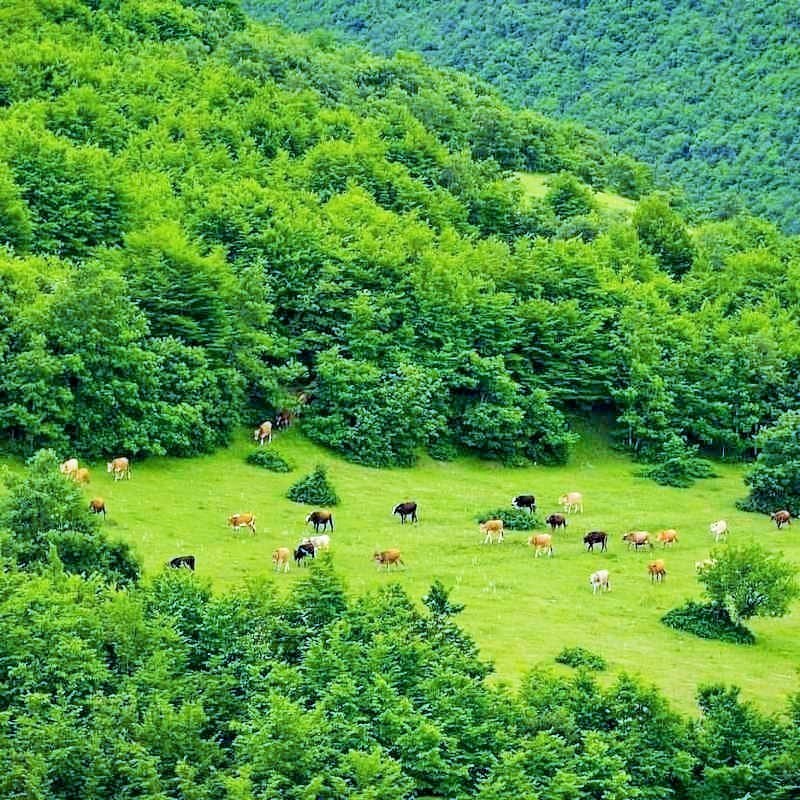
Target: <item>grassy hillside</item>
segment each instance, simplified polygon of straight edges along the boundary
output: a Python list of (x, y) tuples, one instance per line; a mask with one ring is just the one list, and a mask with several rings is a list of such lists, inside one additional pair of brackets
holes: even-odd
[[(334, 511), (336, 530), (331, 534), (335, 564), (353, 596), (396, 579), (418, 600), (437, 578), (453, 589), (453, 600), (467, 605), (460, 622), (476, 639), (484, 656), (496, 662), (497, 678), (515, 684), (522, 674), (538, 665), (553, 666), (553, 658), (564, 646), (581, 645), (605, 656), (614, 671), (632, 671), (657, 684), (681, 710), (692, 711), (697, 684), (719, 681), (741, 685), (745, 696), (772, 710), (796, 689), (800, 615), (796, 609), (788, 618), (753, 622), (758, 639), (753, 648), (706, 641), (668, 629), (658, 621), (663, 612), (700, 593), (693, 563), (707, 556), (712, 543), (707, 524), (721, 517), (729, 521), (732, 542), (755, 541), (800, 563), (800, 543), (792, 528), (778, 534), (768, 517), (736, 512), (733, 501), (743, 493), (740, 468), (720, 465), (720, 478), (703, 481), (691, 490), (664, 489), (633, 475), (638, 466), (606, 446), (605, 437), (585, 429), (583, 442), (569, 467), (505, 469), (467, 458), (448, 464), (425, 459), (413, 469), (375, 470), (347, 463), (291, 430), (271, 445), (296, 464), (293, 473), (279, 475), (245, 464), (244, 457), (254, 447), (245, 435), (217, 454), (188, 460), (150, 459), (134, 465), (133, 480), (114, 483), (98, 464), (85, 494), (105, 497), (109, 511), (106, 530), (135, 544), (151, 577), (173, 555), (196, 554), (199, 574), (211, 577), (217, 590), (234, 587), (249, 577), (267, 575), (285, 590), (304, 572), (293, 567), (288, 576), (271, 572), (270, 554), (276, 546), (293, 546), (312, 529), (303, 525), (308, 509), (284, 499), (286, 488), (320, 461), (329, 466), (329, 476), (343, 501)], [(555, 534), (555, 557), (535, 559), (525, 543), (527, 534), (511, 532), (503, 545), (482, 545), (475, 515), (507, 504), (514, 493), (535, 492), (543, 516), (558, 509), (555, 501), (563, 491), (582, 490), (586, 512), (570, 517), (568, 531)], [(668, 575), (664, 585), (651, 585), (645, 571), (649, 553), (627, 552), (619, 537), (631, 528), (655, 530), (675, 526), (681, 542), (658, 555), (666, 560)], [(371, 559), (374, 548), (401, 547), (408, 568), (390, 575), (377, 571)], [(587, 554), (580, 543), (584, 532), (602, 528), (611, 534), (608, 554)], [(419, 502), (420, 523), (402, 526), (390, 513), (393, 505), (409, 497)], [(592, 597), (587, 576), (602, 566), (611, 569), (613, 588), (609, 595)], [(237, 511), (256, 512), (257, 535), (226, 529), (226, 517)]]
[(611, 6), (601, 2), (522, 2), (439, 2), (431, 4), (348, 2), (291, 2), (248, 0), (247, 7), (257, 16), (278, 20), (299, 29), (329, 28), (384, 53), (407, 50), (422, 52), (430, 62), (465, 69), (489, 80), (511, 100), (547, 114), (580, 121), (606, 133), (615, 146), (657, 167), (660, 176), (684, 186), (692, 202), (705, 213), (726, 213), (743, 207), (780, 222), (786, 230), (799, 231), (795, 208), (800, 190), (797, 166), (800, 152), (791, 122), (796, 94), (800, 27), (794, 3), (773, 2), (766, 13), (761, 7), (742, 3), (683, 0), (668, 4), (636, 2)]

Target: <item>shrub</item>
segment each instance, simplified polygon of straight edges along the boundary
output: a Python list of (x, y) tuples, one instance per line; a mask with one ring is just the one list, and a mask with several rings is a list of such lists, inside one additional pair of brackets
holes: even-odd
[(246, 459), (247, 463), (278, 473), (288, 473), (294, 468), (278, 453), (272, 449), (260, 449), (249, 454)]
[(287, 497), (295, 502), (312, 505), (333, 506), (338, 504), (339, 499), (327, 478), (325, 465), (317, 465), (314, 471), (291, 486), (287, 493)]
[(663, 616), (661, 621), (669, 627), (688, 632), (703, 638), (742, 644), (753, 644), (755, 640), (753, 633), (747, 628), (734, 622), (724, 607), (712, 603), (704, 604), (690, 601), (683, 605), (669, 611)]
[(662, 485), (684, 488), (691, 486), (696, 479), (715, 477), (712, 467), (711, 462), (698, 456), (698, 448), (687, 444), (677, 436), (672, 436), (662, 447), (656, 457), (657, 461), (655, 465), (639, 473), (640, 476), (649, 478)]
[(508, 530), (529, 531), (543, 525), (537, 515), (526, 510), (510, 507), (488, 511), (478, 515), (476, 519), (480, 524), (490, 519), (502, 519), (504, 524), (504, 528)]
[(604, 658), (582, 647), (577, 646), (575, 647), (566, 647), (555, 657), (555, 661), (574, 668), (584, 667), (596, 671), (600, 671), (606, 669), (607, 663)]

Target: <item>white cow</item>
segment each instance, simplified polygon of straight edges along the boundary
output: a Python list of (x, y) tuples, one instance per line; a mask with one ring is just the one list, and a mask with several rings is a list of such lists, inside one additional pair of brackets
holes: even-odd
[(559, 504), (563, 506), (565, 513), (578, 512), (583, 512), (582, 494), (579, 492), (570, 492), (563, 495), (559, 498)]
[(321, 550), (328, 550), (330, 547), (330, 537), (326, 534), (322, 534), (309, 537), (303, 539), (303, 543), (313, 544), (315, 552)]
[(596, 594), (598, 590), (605, 591), (610, 591), (610, 575), (609, 571), (604, 569), (605, 570), (599, 570), (591, 574), (589, 581), (593, 591), (593, 594)]
[(723, 539), (727, 539), (729, 531), (728, 525), (726, 520), (719, 520), (712, 523), (709, 527), (710, 532), (714, 537), (716, 543)]

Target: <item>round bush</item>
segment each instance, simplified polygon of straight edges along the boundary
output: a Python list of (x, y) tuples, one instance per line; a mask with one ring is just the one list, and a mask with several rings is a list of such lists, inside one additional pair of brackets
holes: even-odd
[(574, 668), (584, 667), (592, 670), (599, 671), (606, 669), (607, 663), (604, 658), (582, 647), (577, 646), (575, 647), (566, 647), (555, 657), (555, 661)]
[(246, 459), (247, 463), (278, 473), (289, 473), (293, 468), (279, 453), (272, 449), (260, 449), (249, 454)]
[(295, 502), (311, 505), (333, 506), (338, 504), (339, 499), (327, 478), (326, 469), (323, 465), (317, 465), (314, 471), (291, 486), (287, 493), (287, 497)]
[(703, 604), (690, 601), (684, 605), (669, 611), (663, 616), (661, 621), (668, 626), (673, 628), (691, 633), (701, 638), (712, 639), (742, 644), (753, 644), (755, 640), (753, 633), (747, 628), (733, 622), (725, 608), (715, 604)]
[(476, 519), (480, 524), (490, 519), (501, 519), (504, 524), (504, 528), (508, 530), (527, 531), (540, 527), (542, 524), (537, 515), (526, 510), (509, 507), (481, 513)]

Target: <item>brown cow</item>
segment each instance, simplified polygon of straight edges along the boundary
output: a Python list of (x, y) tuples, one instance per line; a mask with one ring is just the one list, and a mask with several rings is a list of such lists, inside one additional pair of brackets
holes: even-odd
[(263, 421), (254, 432), (254, 440), (258, 441), (259, 445), (263, 445), (265, 440), (270, 444), (272, 440), (272, 421)]
[(548, 557), (551, 557), (553, 553), (552, 540), (552, 534), (536, 534), (528, 538), (528, 545), (535, 548), (535, 557), (539, 557), (540, 553), (547, 552)]
[(232, 527), (234, 531), (238, 531), (242, 527), (246, 527), (250, 529), (252, 534), (256, 534), (255, 519), (254, 514), (250, 512), (233, 514), (228, 520), (228, 525)]
[(105, 520), (107, 511), (104, 500), (100, 497), (97, 497), (90, 500), (89, 506), (89, 510), (91, 513), (98, 514), (102, 513)]
[(665, 564), (663, 560), (658, 559), (648, 563), (648, 572), (650, 576), (651, 582), (662, 582), (666, 575)]
[(118, 457), (107, 463), (107, 472), (112, 473), (115, 481), (125, 478), (130, 479), (131, 475), (130, 463), (127, 457)]
[(290, 568), (290, 559), (292, 554), (289, 548), (285, 547), (280, 547), (272, 552), (272, 560), (275, 570), (278, 571), (288, 572)]
[(306, 524), (314, 524), (315, 533), (319, 533), (320, 526), (324, 532), (329, 524), (331, 531), (335, 530), (331, 510), (315, 510), (306, 517)]
[(784, 524), (791, 525), (791, 515), (789, 511), (784, 509), (775, 512), (770, 515), (770, 518), (775, 522), (778, 529), (780, 529)]
[(393, 548), (378, 552), (377, 550), (374, 554), (374, 560), (378, 566), (378, 570), (382, 565), (386, 565), (387, 572), (393, 563), (399, 568), (400, 565), (405, 566), (399, 549)]
[(673, 529), (666, 529), (659, 532), (656, 537), (657, 541), (661, 542), (663, 547), (669, 544), (670, 545), (679, 541), (677, 532)]
[(550, 526), (553, 531), (560, 527), (566, 529), (567, 525), (567, 520), (565, 516), (561, 514), (551, 514), (546, 518), (545, 522)]
[(502, 543), (504, 539), (504, 524), (502, 519), (489, 519), (479, 525), (479, 529), (484, 536), (483, 544), (496, 542)]
[(74, 474), (73, 477), (76, 483), (83, 485), (90, 483), (90, 473), (88, 468), (83, 467), (77, 469)]
[(622, 540), (628, 543), (629, 550), (633, 546), (637, 551), (641, 547), (649, 547), (651, 550), (653, 546), (649, 538), (649, 532), (645, 531), (632, 531), (623, 535)]

